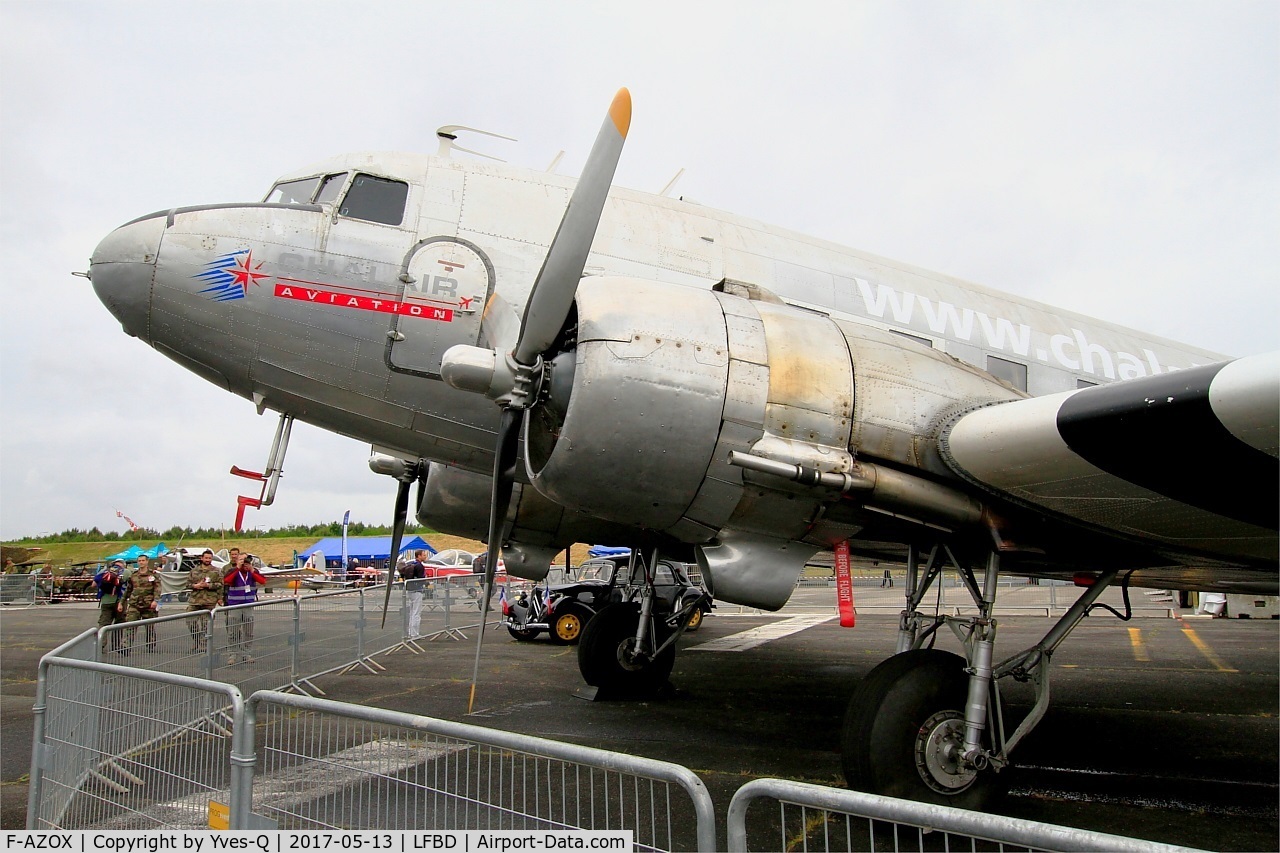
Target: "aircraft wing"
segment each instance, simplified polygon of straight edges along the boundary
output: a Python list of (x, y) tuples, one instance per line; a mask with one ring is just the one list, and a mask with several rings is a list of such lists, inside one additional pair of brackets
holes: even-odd
[(1154, 544), (1172, 563), (1188, 567), (1226, 564), (1265, 570), (1272, 590), (1276, 585), (1280, 426), (1280, 352), (1053, 395), (988, 405), (955, 417), (940, 439), (940, 449), (947, 464), (969, 482), (1012, 501), (1099, 530)]

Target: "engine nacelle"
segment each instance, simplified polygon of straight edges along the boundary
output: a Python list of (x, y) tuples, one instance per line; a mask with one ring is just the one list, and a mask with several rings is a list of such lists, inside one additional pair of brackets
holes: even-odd
[[(551, 561), (561, 550), (576, 542), (630, 543), (634, 537), (628, 528), (557, 505), (531, 488), (516, 483), (503, 527), (503, 560), (510, 575), (539, 581), (547, 575)], [(482, 541), (488, 537), (488, 524), (483, 508), (489, 505), (492, 487), (492, 477), (438, 463), (431, 463), (417, 515), (420, 522), (440, 532)]]
[[(803, 564), (812, 552), (855, 534), (846, 520), (824, 526), (827, 506), (842, 500), (839, 491), (791, 482), (729, 464), (730, 451), (803, 466), (824, 473), (857, 475), (861, 454), (928, 482), (955, 476), (936, 456), (937, 432), (948, 415), (962, 407), (1023, 396), (990, 375), (898, 335), (783, 304), (765, 290), (729, 281), (707, 292), (647, 280), (599, 277), (583, 279), (577, 291), (577, 340), (570, 372), (562, 355), (553, 366), (550, 399), (531, 410), (525, 426), (526, 467), (531, 483), (556, 504), (702, 546), (717, 598), (771, 608), (783, 605)], [(910, 506), (915, 518), (929, 521), (930, 506)], [(857, 499), (874, 507), (877, 498), (874, 487)], [(896, 488), (896, 496), (929, 492)], [(814, 548), (782, 547), (803, 540)], [(729, 548), (721, 531), (733, 531)]]

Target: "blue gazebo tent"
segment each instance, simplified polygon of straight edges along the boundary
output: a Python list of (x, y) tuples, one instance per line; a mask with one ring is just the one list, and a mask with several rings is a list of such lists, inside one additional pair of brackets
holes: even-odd
[(107, 556), (104, 560), (109, 563), (118, 559), (127, 562), (135, 562), (138, 556), (147, 552), (142, 549), (138, 545), (134, 544), (123, 551)]
[(108, 562), (120, 559), (129, 563), (136, 562), (138, 557), (144, 555), (153, 561), (170, 550), (162, 541), (151, 548), (144, 550), (135, 544), (120, 552), (107, 556), (103, 561)]
[[(391, 536), (372, 536), (370, 537), (347, 537), (347, 558), (357, 558), (364, 567), (373, 564), (379, 568), (386, 568), (386, 563), (390, 556)], [(326, 568), (336, 568), (340, 566), (342, 554), (342, 537), (328, 537), (320, 540), (313, 545), (298, 552), (297, 557), (299, 566), (318, 550), (324, 554)], [(417, 535), (403, 539), (399, 553), (411, 552), (418, 549), (424, 549), (433, 555), (437, 550)]]
[(631, 548), (594, 545), (588, 549), (588, 555), (593, 558), (598, 557), (614, 556), (630, 554)]

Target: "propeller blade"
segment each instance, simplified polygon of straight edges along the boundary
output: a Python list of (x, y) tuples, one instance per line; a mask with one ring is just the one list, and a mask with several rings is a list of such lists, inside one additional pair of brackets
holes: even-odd
[[(533, 369), (558, 336), (570, 312), (629, 128), (632, 113), (630, 92), (624, 88), (617, 92), (595, 141), (556, 234), (531, 289), (522, 321), (519, 338), (511, 357), (520, 367)], [(484, 595), (467, 714), (473, 710), (481, 654), (504, 524), (512, 493), (518, 439), (528, 401), (513, 395), (503, 406), (495, 453), (485, 570)], [(486, 393), (495, 399), (503, 399), (494, 387), (511, 391), (518, 376), (497, 352), (480, 357), (476, 348), (453, 347), (445, 354), (441, 371), (453, 387)]]
[(481, 606), (481, 616), (467, 712), (471, 713), (473, 708), (480, 660), (493, 586), (493, 582), (500, 551), (503, 524), (508, 510), (513, 486), (517, 447), (524, 414), (524, 409), (508, 407), (503, 409), (499, 428), (492, 484), (485, 571), (484, 591)]
[(386, 593), (382, 614), (381, 627), (384, 628), (387, 615), (398, 555), (404, 532), (406, 520), (408, 501), (412, 479), (404, 478), (399, 481), (398, 486), (394, 512), (393, 533), (388, 563), (388, 572)]
[(548, 349), (559, 333), (567, 317), (588, 256), (629, 128), (632, 110), (629, 90), (622, 88), (615, 96), (599, 132), (557, 232), (532, 289), (526, 306), (519, 340), (513, 356), (522, 365), (532, 365), (539, 354)]

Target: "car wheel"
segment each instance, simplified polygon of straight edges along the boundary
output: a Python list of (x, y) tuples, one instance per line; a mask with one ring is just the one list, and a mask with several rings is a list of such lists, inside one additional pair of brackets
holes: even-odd
[(691, 615), (685, 628), (686, 631), (691, 632), (696, 631), (700, 628), (704, 618), (704, 614), (701, 607), (697, 607)]
[(551, 641), (558, 645), (571, 645), (578, 642), (585, 626), (591, 617), (583, 608), (577, 606), (569, 605), (556, 613), (551, 625)]

